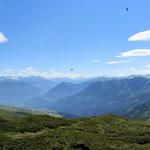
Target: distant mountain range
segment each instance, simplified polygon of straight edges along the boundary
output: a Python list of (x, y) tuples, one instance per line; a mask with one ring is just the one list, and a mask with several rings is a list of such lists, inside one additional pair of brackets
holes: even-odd
[(4, 80), (2, 81), (0, 81), (0, 104), (3, 105), (18, 105), (18, 106), (23, 104), (27, 99), (30, 99), (41, 94), (42, 94), (41, 90), (38, 88), (30, 84), (28, 84), (24, 82), (20, 81)]
[(42, 95), (50, 89), (57, 85), (58, 84), (54, 82), (44, 78), (40, 77), (29, 77), (25, 78), (21, 77), (0, 77), (0, 105), (4, 105), (19, 106), (24, 106), (24, 105), (26, 101), (38, 96)]
[(38, 88), (44, 93), (46, 92), (57, 85), (58, 83), (55, 82), (49, 79), (48, 79), (38, 76), (23, 77), (19, 77), (18, 75), (18, 77), (14, 76), (1, 76), (0, 78), (0, 82), (3, 81), (14, 81), (23, 82), (27, 84), (29, 84)]
[(150, 102), (150, 80), (149, 78), (139, 77), (133, 77), (135, 78), (125, 79), (115, 79), (103, 81), (98, 81), (94, 83), (92, 83), (89, 87), (82, 91), (72, 96), (66, 97), (68, 98), (61, 99), (57, 101), (51, 106), (49, 108), (56, 111), (66, 113), (70, 113), (82, 116), (90, 116), (102, 114), (109, 113), (116, 111), (122, 111), (120, 110), (131, 108), (144, 103), (149, 102)]
[[(48, 79), (36, 76), (25, 77), (7, 76), (1, 76), (0, 79), (0, 105), (20, 106), (26, 106), (26, 104), (30, 107), (29, 103), (30, 104), (33, 106), (35, 105), (40, 107), (41, 109), (42, 103), (49, 101), (55, 101), (60, 98), (64, 98), (65, 97), (76, 93), (82, 90), (85, 87), (79, 82), (90, 80), (88, 79), (84, 79), (76, 80), (65, 78), (58, 78)], [(61, 81), (72, 81), (75, 83), (61, 83)], [(77, 85), (75, 84), (76, 82), (81, 84)], [(34, 99), (36, 100), (34, 105)], [(45, 106), (45, 105), (46, 104), (42, 105)]]
[(57, 85), (57, 86), (52, 89), (50, 89), (47, 93), (42, 96), (32, 99), (29, 102), (28, 101), (26, 106), (30, 106), (38, 108), (44, 107), (49, 108), (51, 104), (52, 105), (55, 102), (60, 99), (65, 98), (71, 95), (73, 95), (87, 88), (90, 84), (90, 82), (85, 82), (78, 84), (76, 84), (64, 82), (65, 83), (61, 83)]
[[(52, 79), (48, 79), (40, 77), (33, 77), (35, 76), (29, 77), (0, 77), (0, 105), (21, 106), (36, 108), (44, 108), (56, 111), (63, 114), (73, 114), (73, 116), (92, 116), (109, 113), (120, 112), (123, 110), (128, 111), (125, 115), (128, 117), (132, 116), (139, 108), (142, 109), (141, 107), (148, 106), (148, 103), (142, 106), (138, 106), (150, 102), (150, 75), (145, 76), (138, 76), (118, 77), (114, 77), (110, 78), (106, 77), (91, 78), (85, 79), (75, 80), (64, 78)], [(73, 81), (71, 82), (66, 82), (60, 83), (60, 81)], [(140, 115), (144, 112), (145, 111), (141, 110)], [(149, 108), (146, 109), (149, 111)]]
[[(81, 79), (73, 80), (65, 78), (57, 78), (52, 80), (56, 82), (58, 82), (57, 83), (61, 81), (71, 81), (69, 82), (63, 82), (59, 84), (53, 88), (51, 89), (46, 93), (39, 97), (34, 98), (29, 101), (28, 100), (26, 105), (27, 107), (30, 106), (38, 108), (44, 107), (42, 108), (50, 108), (51, 105), (53, 105), (53, 103), (62, 99), (66, 98), (70, 96), (72, 96), (82, 91), (87, 88), (87, 87), (93, 83), (95, 83), (99, 81), (108, 81), (114, 79), (121, 79), (124, 77), (115, 77), (111, 78), (105, 77), (99, 77), (95, 78)], [(72, 82), (74, 83), (71, 83)]]
[(45, 93), (49, 90), (55, 87), (58, 83), (55, 82), (49, 79), (48, 79), (41, 77), (29, 76), (31, 77), (25, 77), (27, 78), (23, 77), (19, 77), (18, 80), (19, 81), (21, 81), (32, 85), (40, 89), (42, 93)]

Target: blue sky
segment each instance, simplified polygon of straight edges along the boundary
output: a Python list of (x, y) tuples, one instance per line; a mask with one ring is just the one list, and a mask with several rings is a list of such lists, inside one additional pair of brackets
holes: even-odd
[[(150, 20), (149, 22), (150, 14), (150, 0), (144, 0), (141, 1), (137, 0), (58, 0), (0, 0), (0, 75), (20, 75), (24, 76), (33, 75), (39, 75), (47, 77), (73, 77), (73, 78), (81, 76), (100, 76), (104, 75), (111, 76), (119, 76), (133, 74), (146, 74), (150, 73)], [(129, 7), (129, 12), (125, 11), (126, 7)], [(74, 71), (70, 72), (70, 68), (74, 68)]]

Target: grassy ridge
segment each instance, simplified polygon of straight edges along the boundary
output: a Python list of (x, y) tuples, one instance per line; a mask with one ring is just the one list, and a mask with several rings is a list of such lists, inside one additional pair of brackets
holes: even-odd
[(11, 119), (18, 119), (28, 116), (29, 114), (44, 115), (48, 115), (56, 117), (60, 117), (62, 116), (56, 113), (56, 112), (45, 109), (36, 109), (24, 108), (14, 107), (4, 106), (0, 106), (0, 117), (6, 119), (4, 118)]
[(4, 118), (11, 119), (19, 119), (25, 117), (29, 115), (30, 114), (26, 112), (16, 111), (12, 109), (10, 108), (12, 107), (8, 107), (0, 106), (0, 117), (6, 119)]
[(16, 120), (10, 120), (0, 119), (0, 149), (3, 150), (11, 149), (12, 150), (149, 150), (150, 144), (150, 121), (138, 121), (116, 116), (112, 115), (106, 115), (94, 117), (86, 118), (70, 119), (56, 118), (48, 116), (36, 115), (30, 115), (24, 118)]

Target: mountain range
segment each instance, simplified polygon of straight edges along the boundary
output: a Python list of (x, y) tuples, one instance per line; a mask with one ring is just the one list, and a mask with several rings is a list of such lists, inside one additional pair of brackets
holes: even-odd
[[(121, 115), (133, 118), (137, 115), (132, 115), (140, 109), (138, 116), (142, 114), (145, 106), (149, 106), (150, 98), (150, 79), (148, 75), (146, 76), (139, 76), (119, 77), (115, 77), (111, 78), (105, 77), (95, 78), (79, 80), (74, 80), (73, 83), (69, 82), (64, 82), (60, 83), (60, 81), (68, 80), (70, 79), (48, 79), (40, 77), (19, 77), (15, 78), (5, 77), (0, 77), (0, 105), (6, 105), (22, 107), (37, 108), (44, 108), (56, 111), (62, 114), (69, 114), (75, 116), (92, 116), (110, 113), (118, 114), (118, 116), (123, 109), (125, 113)], [(144, 115), (150, 110), (146, 107), (147, 110)], [(148, 117), (145, 118), (149, 119)]]
[(51, 106), (48, 108), (61, 112), (66, 113), (70, 113), (75, 114), (81, 116), (90, 116), (103, 114), (107, 113), (111, 113), (115, 111), (120, 111), (122, 110), (131, 108), (136, 106), (150, 101), (150, 80), (149, 78), (139, 77), (133, 77), (135, 78), (125, 79), (115, 79), (104, 81), (98, 81), (93, 83), (87, 87), (87, 88), (80, 92), (76, 94), (63, 99), (58, 100)]
[(4, 77), (0, 77), (0, 105), (4, 105), (19, 106), (24, 106), (25, 102), (28, 100), (33, 99), (31, 98), (37, 97), (43, 94), (49, 90), (50, 89), (57, 85), (58, 84), (50, 80), (40, 77)]
[(48, 92), (41, 96), (30, 100), (27, 104), (26, 107), (30, 106), (38, 108), (44, 107), (49, 108), (49, 106), (53, 104), (55, 102), (60, 99), (65, 98), (71, 95), (73, 95), (80, 92), (81, 91), (85, 89), (89, 86), (91, 82), (84, 82), (79, 84), (67, 83), (69, 82), (64, 82), (57, 85), (57, 86), (52, 89), (51, 88)]
[(25, 82), (20, 81), (6, 80), (2, 80), (4, 81), (0, 81), (0, 104), (3, 105), (18, 105), (18, 106), (23, 104), (27, 99), (30, 99), (41, 94), (42, 94), (41, 90), (38, 88), (30, 84), (25, 83)]

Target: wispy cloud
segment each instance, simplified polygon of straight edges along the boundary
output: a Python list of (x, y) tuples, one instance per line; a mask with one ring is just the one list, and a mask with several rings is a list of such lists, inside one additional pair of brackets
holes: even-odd
[(150, 74), (150, 69), (141, 69), (131, 68), (130, 70), (132, 74), (141, 75)]
[(7, 73), (9, 73), (13, 71), (13, 69), (8, 69), (4, 71)]
[(31, 76), (40, 76), (46, 78), (65, 78), (65, 77), (73, 79), (80, 78), (85, 77), (83, 78), (89, 77), (84, 75), (79, 74), (71, 73), (57, 72), (53, 70), (55, 69), (50, 69), (50, 71), (48, 72), (41, 72), (36, 70), (31, 67), (29, 67), (25, 69), (18, 72), (17, 75), (20, 76), (26, 77)]
[(8, 41), (8, 40), (2, 32), (0, 32), (0, 43), (4, 43)]
[(91, 61), (95, 63), (101, 62), (100, 61), (99, 59), (95, 59)]
[(123, 63), (127, 63), (131, 61), (127, 60), (121, 60), (119, 61), (110, 61), (106, 63), (109, 64), (114, 64)]
[(140, 32), (132, 36), (127, 40), (130, 41), (150, 41), (150, 30), (146, 30), (148, 31)]
[(147, 67), (150, 68), (150, 64), (148, 64)]
[(118, 56), (116, 57), (124, 57), (137, 56), (146, 56), (150, 55), (150, 49), (134, 49), (136, 50), (127, 51), (129, 52), (124, 52), (122, 53)]

